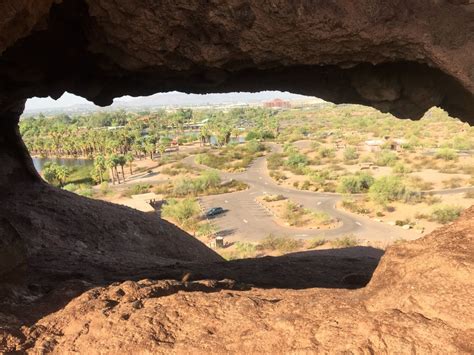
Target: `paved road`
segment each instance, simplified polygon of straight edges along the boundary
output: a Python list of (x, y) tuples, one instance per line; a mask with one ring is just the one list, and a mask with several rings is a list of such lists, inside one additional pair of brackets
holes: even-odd
[[(285, 235), (303, 239), (309, 239), (319, 236), (329, 239), (340, 237), (349, 234), (356, 235), (360, 240), (390, 242), (400, 238), (413, 239), (420, 237), (420, 233), (413, 230), (405, 230), (397, 226), (392, 226), (385, 223), (375, 221), (367, 217), (345, 212), (336, 208), (336, 203), (342, 199), (341, 195), (333, 193), (324, 193), (298, 190), (280, 186), (269, 176), (265, 156), (255, 160), (251, 166), (243, 173), (220, 173), (224, 180), (236, 179), (245, 182), (251, 187), (247, 190), (229, 194), (202, 197), (200, 201), (204, 209), (220, 206), (229, 211), (213, 219), (222, 234), (230, 240), (240, 240), (257, 241), (263, 239), (271, 233), (278, 236)], [(288, 227), (277, 224), (271, 214), (266, 209), (256, 202), (256, 197), (266, 194), (281, 194), (293, 201), (313, 210), (326, 212), (339, 221), (336, 228), (323, 230)], [(447, 194), (467, 192), (474, 189), (470, 188), (435, 191), (438, 194)], [(183, 160), (189, 165), (200, 166), (194, 162), (194, 157), (190, 156)], [(272, 150), (278, 152), (282, 147), (272, 143)], [(210, 168), (201, 165), (200, 168)]]
[[(263, 239), (271, 233), (278, 236), (285, 235), (303, 239), (309, 239), (319, 236), (329, 239), (340, 237), (349, 234), (353, 234), (363, 240), (393, 241), (399, 238), (412, 239), (419, 237), (419, 233), (412, 230), (407, 231), (397, 227), (374, 221), (366, 217), (350, 214), (335, 208), (337, 203), (341, 198), (339, 194), (318, 193), (285, 188), (275, 183), (268, 174), (266, 166), (266, 159), (262, 157), (255, 160), (253, 164), (244, 172), (235, 174), (221, 173), (223, 179), (234, 179), (246, 182), (251, 187), (247, 190), (229, 194), (202, 197), (200, 201), (204, 209), (220, 206), (228, 210), (225, 214), (215, 217), (213, 221), (224, 236), (230, 240), (240, 240), (257, 241)], [(328, 213), (339, 221), (336, 228), (323, 230), (288, 227), (277, 224), (271, 214), (263, 207), (256, 202), (255, 198), (267, 194), (281, 194), (307, 208)], [(192, 157), (186, 159), (186, 163), (192, 163)]]

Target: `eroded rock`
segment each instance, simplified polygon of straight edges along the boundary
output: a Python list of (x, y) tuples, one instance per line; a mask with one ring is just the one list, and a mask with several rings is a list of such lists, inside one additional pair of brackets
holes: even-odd
[(0, 218), (0, 283), (15, 283), (21, 280), (26, 268), (26, 248), (21, 237), (17, 231), (6, 218)]
[[(52, 303), (66, 305), (54, 313), (42, 312), (43, 316), (28, 327), (0, 332), (0, 344), (8, 344), (4, 350), (48, 351), (53, 353), (78, 352), (99, 352), (208, 353), (286, 353), (290, 352), (351, 353), (440, 353), (471, 354), (474, 350), (474, 335), (472, 331), (474, 308), (471, 298), (474, 282), (471, 276), (474, 272), (473, 255), (474, 206), (456, 222), (419, 240), (391, 247), (383, 258), (381, 265), (368, 286), (358, 290), (311, 288), (301, 290), (257, 287), (228, 280), (157, 280), (125, 281), (97, 287), (90, 286), (78, 297), (77, 290), (84, 289), (84, 283), (70, 282), (29, 307), (38, 310)], [(246, 278), (245, 262), (250, 269), (260, 263), (258, 259), (239, 261), (242, 274)], [(4, 315), (21, 319), (21, 307), (16, 313)], [(276, 265), (266, 269), (270, 280)], [(331, 274), (335, 268), (329, 263), (325, 274)], [(238, 269), (233, 269), (233, 277), (239, 278)], [(348, 259), (341, 258), (340, 263), (351, 263)]]
[(197, 93), (250, 90), (281, 89), (313, 95), (339, 103), (357, 103), (371, 105), (400, 117), (420, 118), (431, 106), (438, 105), (464, 120), (472, 122), (474, 111), (474, 60), (471, 54), (474, 50), (474, 13), (469, 2), (451, 1), (365, 0), (356, 4), (350, 0), (324, 1), (295, 1), (219, 0), (210, 2), (201, 0), (152, 2), (145, 0), (111, 0), (17, 1), (10, 0), (2, 4), (6, 14), (0, 38), (0, 81), (0, 103), (3, 96), (19, 99), (35, 95), (59, 97), (65, 90), (81, 95), (101, 105), (111, 104), (113, 98), (124, 94), (144, 95), (162, 91), (178, 90)]

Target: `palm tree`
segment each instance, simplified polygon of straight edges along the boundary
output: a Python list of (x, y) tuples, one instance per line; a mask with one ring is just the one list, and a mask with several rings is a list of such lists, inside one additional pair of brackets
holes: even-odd
[(146, 152), (146, 153), (150, 155), (150, 159), (153, 160), (153, 155), (155, 151), (155, 144), (149, 141), (147, 142), (146, 142), (144, 147)]
[(65, 183), (67, 178), (70, 174), (70, 170), (65, 166), (59, 165), (57, 165), (56, 170), (56, 177), (59, 183), (60, 188), (61, 187), (64, 186)]
[(125, 166), (127, 162), (125, 155), (121, 155), (117, 157), (117, 162), (119, 166), (120, 164), (123, 180), (125, 181), (124, 165)]
[(112, 181), (113, 185), (115, 185), (115, 178), (114, 169), (116, 165), (115, 166), (115, 161), (113, 157), (114, 156), (108, 156), (106, 160), (106, 165), (108, 169), (109, 167), (110, 173), (110, 174)]
[(107, 167), (106, 160), (103, 155), (98, 155), (94, 160), (94, 169), (99, 178), (101, 184), (103, 181), (103, 176), (105, 172)]
[(133, 175), (133, 168), (132, 164), (134, 160), (134, 157), (132, 153), (130, 152), (128, 152), (125, 156), (126, 161), (129, 165), (130, 175)]
[(118, 184), (120, 184), (121, 183), (120, 178), (120, 176), (117, 168), (120, 162), (119, 158), (116, 154), (112, 154), (111, 157), (111, 158), (113, 162), (113, 170), (115, 173), (117, 180)]

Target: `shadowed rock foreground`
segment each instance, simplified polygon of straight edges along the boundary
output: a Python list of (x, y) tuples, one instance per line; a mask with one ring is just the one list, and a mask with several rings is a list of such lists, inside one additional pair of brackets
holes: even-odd
[[(174, 265), (155, 269), (157, 278), (186, 275), (183, 279), (124, 281), (99, 285), (79, 280), (70, 280), (58, 284), (41, 297), (31, 300), (31, 290), (17, 289), (17, 305), (2, 305), (0, 316), (0, 349), (7, 351), (31, 351), (96, 353), (119, 352), (193, 353), (256, 352), (281, 353), (290, 351), (374, 353), (472, 353), (474, 349), (473, 313), (474, 272), (474, 208), (470, 208), (455, 224), (442, 228), (419, 240), (390, 247), (382, 258), (369, 284), (364, 288), (349, 291), (351, 277), (343, 277), (351, 263), (359, 287), (366, 283), (361, 278), (370, 274), (377, 262), (377, 257), (355, 258), (335, 254), (326, 259), (321, 254), (318, 265), (300, 255), (278, 258), (268, 258), (226, 263)], [(300, 283), (301, 289), (279, 283), (282, 278), (277, 266), (287, 265), (290, 275), (292, 266), (296, 276), (304, 269), (297, 258), (305, 260), (303, 264), (315, 270), (308, 284)], [(318, 285), (331, 288), (318, 288), (317, 279), (330, 280), (334, 275), (340, 284)], [(276, 288), (263, 284), (274, 278)], [(249, 277), (249, 270), (256, 270), (260, 276)]]

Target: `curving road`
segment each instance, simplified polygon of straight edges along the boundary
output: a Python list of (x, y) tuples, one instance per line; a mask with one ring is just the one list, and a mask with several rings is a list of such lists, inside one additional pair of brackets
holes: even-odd
[[(369, 218), (352, 214), (336, 209), (336, 204), (342, 197), (337, 194), (312, 192), (286, 188), (276, 184), (268, 174), (265, 156), (255, 160), (245, 172), (232, 174), (220, 172), (223, 180), (234, 179), (245, 182), (251, 187), (247, 190), (228, 194), (200, 197), (200, 202), (204, 209), (220, 206), (228, 211), (224, 214), (216, 217), (212, 220), (219, 227), (220, 234), (231, 240), (259, 241), (271, 233), (279, 236), (284, 235), (302, 239), (309, 239), (319, 236), (329, 239), (340, 237), (349, 234), (355, 234), (360, 240), (381, 241), (389, 242), (400, 238), (409, 239), (415, 239), (421, 235), (417, 232), (374, 221)], [(281, 194), (293, 201), (313, 210), (323, 211), (338, 219), (339, 223), (336, 228), (323, 230), (286, 227), (276, 223), (272, 215), (264, 208), (256, 202), (255, 198), (267, 194)], [(185, 163), (200, 166), (194, 162), (194, 157), (187, 157)]]
[[(336, 208), (336, 203), (342, 199), (341, 195), (334, 193), (325, 193), (305, 191), (283, 187), (275, 183), (269, 175), (265, 157), (260, 157), (255, 160), (244, 173), (228, 173), (220, 172), (221, 177), (225, 180), (235, 179), (245, 182), (251, 187), (247, 190), (228, 194), (200, 197), (202, 208), (206, 209), (219, 206), (225, 208), (228, 212), (213, 219), (221, 234), (231, 241), (241, 240), (250, 241), (257, 241), (263, 239), (271, 233), (278, 236), (285, 235), (301, 239), (310, 239), (316, 236), (321, 236), (327, 239), (332, 239), (349, 234), (353, 234), (362, 241), (392, 242), (398, 239), (417, 239), (421, 234), (414, 230), (407, 230), (384, 223), (375, 221), (367, 217), (345, 212)], [(256, 201), (256, 197), (266, 194), (281, 194), (293, 201), (313, 210), (326, 212), (339, 221), (337, 228), (323, 230), (288, 227), (276, 223), (272, 215)], [(437, 194), (447, 194), (467, 192), (474, 189), (473, 187), (447, 190), (432, 191)], [(195, 163), (194, 156), (189, 156), (182, 162), (205, 169), (211, 168)], [(271, 144), (273, 151), (278, 151), (282, 148), (276, 144)]]

